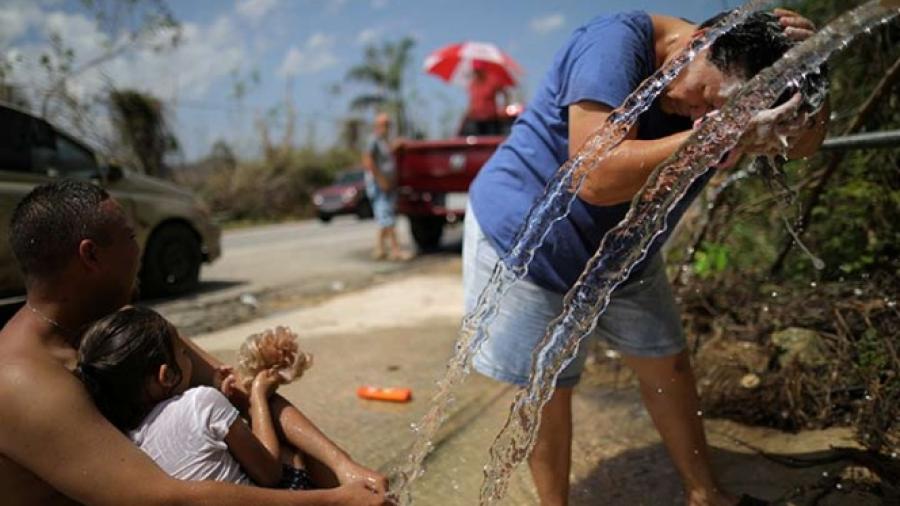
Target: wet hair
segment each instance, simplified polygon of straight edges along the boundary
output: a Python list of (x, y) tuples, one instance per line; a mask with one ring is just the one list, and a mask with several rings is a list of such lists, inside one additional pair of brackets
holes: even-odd
[(61, 180), (36, 187), (19, 202), (12, 214), (9, 232), (10, 246), (26, 278), (45, 277), (59, 274), (77, 253), (79, 243), (84, 239), (91, 239), (102, 245), (107, 245), (111, 240), (110, 228), (111, 220), (109, 214), (101, 211), (101, 203), (111, 198), (106, 191), (94, 184), (69, 180)]
[[(777, 16), (770, 12), (758, 11), (749, 15), (743, 22), (717, 38), (712, 44), (708, 52), (708, 58), (713, 65), (723, 73), (749, 79), (780, 59), (797, 42), (786, 36)], [(801, 81), (800, 86), (804, 99), (802, 109), (807, 111), (816, 110), (821, 106), (828, 91), (827, 67), (823, 65), (818, 72), (807, 74)], [(701, 29), (713, 26), (733, 11), (724, 11), (699, 24)], [(788, 87), (775, 102), (775, 106), (785, 102), (796, 92), (798, 88)]]
[[(707, 58), (723, 73), (739, 76), (746, 79), (754, 76), (762, 70), (776, 62), (795, 43), (786, 36), (777, 16), (769, 12), (758, 11), (749, 15), (744, 22), (736, 26), (716, 39), (710, 47)], [(726, 11), (718, 14), (700, 24), (700, 28), (709, 28), (732, 12)]]
[(182, 372), (175, 359), (173, 339), (177, 336), (175, 327), (152, 309), (138, 307), (126, 307), (95, 322), (86, 332), (78, 351), (78, 362), (76, 374), (85, 386), (100, 412), (115, 426), (124, 432), (134, 429), (154, 406), (147, 394), (148, 380), (157, 375), (160, 367), (165, 363), (176, 376), (176, 383), (182, 380)]

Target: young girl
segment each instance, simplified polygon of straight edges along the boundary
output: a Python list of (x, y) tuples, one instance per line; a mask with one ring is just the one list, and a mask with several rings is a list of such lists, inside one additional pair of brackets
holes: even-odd
[(268, 399), (283, 380), (274, 370), (263, 370), (253, 380), (249, 394), (251, 428), (240, 419), (238, 410), (216, 389), (204, 386), (189, 388), (192, 366), (186, 349), (177, 337), (176, 329), (159, 314), (147, 308), (127, 307), (96, 322), (86, 333), (79, 349), (77, 373), (100, 410), (109, 421), (126, 434), (165, 471), (174, 477), (186, 480), (213, 480), (280, 488), (309, 489), (313, 485), (305, 470), (281, 463), (281, 450), (269, 409)]

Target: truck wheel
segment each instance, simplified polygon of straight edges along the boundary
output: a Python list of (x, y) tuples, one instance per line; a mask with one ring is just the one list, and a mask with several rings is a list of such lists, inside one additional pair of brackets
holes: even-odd
[(333, 216), (329, 214), (325, 213), (319, 213), (318, 215), (318, 219), (323, 223), (329, 223), (331, 220)]
[(420, 252), (427, 252), (436, 250), (440, 244), (440, 241), (445, 223), (444, 217), (430, 216), (411, 216), (410, 219), (411, 232), (414, 240)]
[(175, 223), (165, 225), (153, 232), (145, 249), (141, 274), (141, 285), (143, 294), (151, 296), (169, 296), (181, 294), (196, 288), (199, 284), (199, 275), (202, 258), (201, 244), (196, 234), (187, 226)]

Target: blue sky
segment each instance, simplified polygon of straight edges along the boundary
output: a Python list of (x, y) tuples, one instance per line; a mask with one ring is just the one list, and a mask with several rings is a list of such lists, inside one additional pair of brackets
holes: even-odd
[[(409, 36), (415, 39), (414, 66), (408, 81), (415, 91), (412, 117), (435, 137), (455, 123), (465, 106), (465, 92), (420, 72), (421, 63), (430, 51), (449, 43), (465, 40), (493, 41), (517, 60), (525, 70), (521, 92), (526, 101), (549, 65), (553, 55), (573, 29), (597, 14), (630, 9), (641, 9), (700, 20), (740, 2), (733, 0), (685, 0), (671, 3), (658, 0), (557, 1), (517, 0), (241, 0), (231, 1), (187, 0), (167, 2), (183, 26), (181, 46), (158, 54), (144, 48), (126, 53), (79, 77), (73, 88), (87, 97), (111, 81), (120, 87), (135, 87), (155, 94), (165, 101), (187, 160), (202, 156), (217, 138), (227, 139), (244, 156), (253, 156), (259, 144), (253, 129), (254, 118), (278, 106), (289, 91), (298, 113), (296, 142), (312, 139), (322, 148), (334, 141), (336, 126), (348, 114), (347, 101), (361, 87), (344, 82), (347, 68), (362, 61), (363, 47)], [(56, 31), (75, 52), (77, 61), (86, 61), (111, 42), (109, 36), (99, 32), (76, 0), (41, 1), (4, 0), (0, 6), (0, 55), (13, 63), (12, 79), (35, 90), (43, 77), (35, 62), (41, 52), (46, 51), (48, 34)], [(250, 83), (241, 103), (232, 97), (236, 79)], [(341, 93), (333, 93), (334, 84), (340, 85)], [(248, 77), (257, 73), (258, 84)]]

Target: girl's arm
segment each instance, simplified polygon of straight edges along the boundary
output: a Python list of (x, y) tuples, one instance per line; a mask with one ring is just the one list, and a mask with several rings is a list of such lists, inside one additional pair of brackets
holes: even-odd
[(279, 483), (282, 477), (282, 467), (278, 458), (272, 455), (269, 451), (245, 423), (238, 417), (231, 426), (224, 440), (230, 452), (256, 484), (267, 487), (273, 487)]
[(282, 382), (281, 376), (274, 370), (264, 370), (257, 374), (251, 387), (249, 415), (251, 419), (252, 431), (274, 459), (278, 460), (280, 456), (280, 444), (270, 411), (269, 398)]
[(280, 375), (274, 370), (264, 370), (257, 374), (251, 386), (249, 416), (250, 414), (252, 429), (248, 428), (242, 421), (238, 420), (233, 423), (225, 439), (230, 451), (244, 469), (257, 484), (270, 487), (278, 484), (282, 477), (282, 468), (280, 460), (280, 445), (269, 407), (269, 398), (282, 381)]

